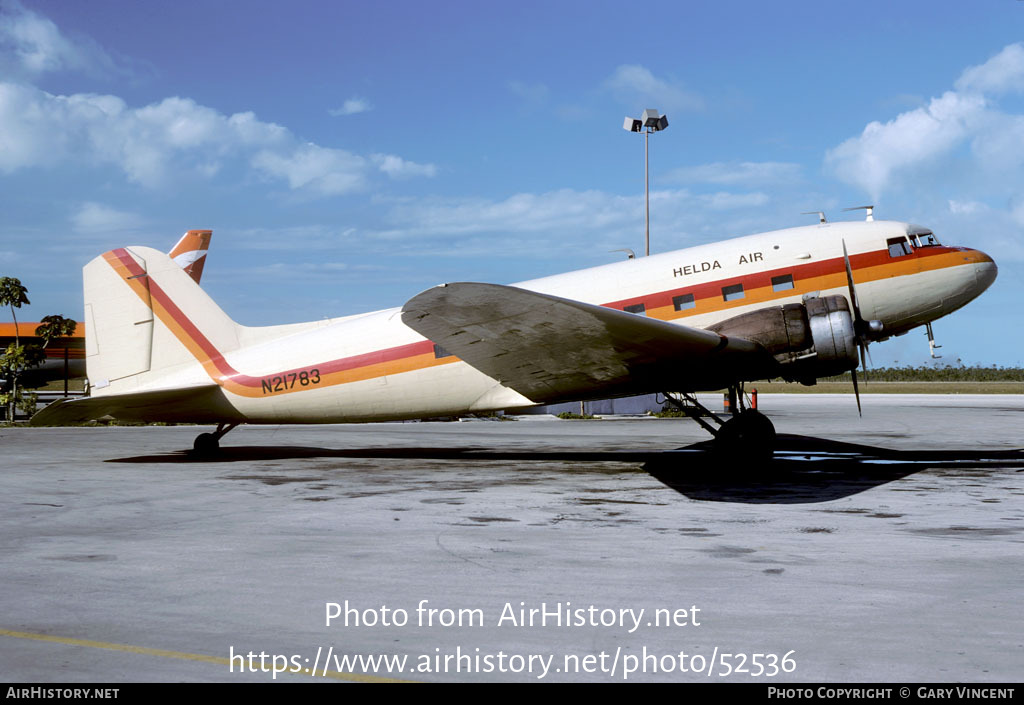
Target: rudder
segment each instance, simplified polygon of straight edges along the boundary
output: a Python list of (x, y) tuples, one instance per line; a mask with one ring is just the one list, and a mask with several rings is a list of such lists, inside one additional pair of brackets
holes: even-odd
[(224, 313), (196, 282), (167, 255), (152, 248), (132, 247), (113, 250), (92, 260), (83, 270), (86, 326), (86, 357), (87, 373), (95, 395), (121, 393), (214, 379), (220, 355), (238, 348), (240, 327)]

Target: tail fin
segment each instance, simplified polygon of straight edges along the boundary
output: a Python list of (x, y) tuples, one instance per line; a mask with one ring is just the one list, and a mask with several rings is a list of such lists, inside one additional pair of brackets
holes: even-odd
[(177, 386), (207, 384), (219, 377), (223, 354), (238, 348), (241, 327), (228, 317), (198, 285), (170, 256), (145, 246), (112, 250), (92, 260), (83, 270), (85, 307), (87, 372), (95, 396)]
[(183, 270), (191, 276), (196, 283), (200, 282), (212, 234), (212, 230), (188, 230), (172, 249), (169, 254), (170, 258), (176, 262)]

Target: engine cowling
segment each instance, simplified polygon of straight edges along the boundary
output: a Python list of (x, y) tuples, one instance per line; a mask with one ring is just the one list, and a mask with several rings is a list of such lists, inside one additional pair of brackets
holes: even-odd
[(728, 336), (742, 337), (760, 344), (775, 356), (780, 365), (780, 373), (785, 379), (811, 385), (816, 383), (817, 378), (835, 375), (856, 368), (858, 363), (857, 342), (853, 319), (847, 299), (842, 295), (806, 298), (803, 304), (791, 304), (761, 309), (737, 316), (710, 327), (709, 330)]

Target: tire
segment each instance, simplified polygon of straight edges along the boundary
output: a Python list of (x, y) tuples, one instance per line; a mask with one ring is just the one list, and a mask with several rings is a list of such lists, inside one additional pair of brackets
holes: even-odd
[(731, 461), (739, 463), (757, 463), (770, 461), (773, 455), (776, 439), (776, 432), (772, 423), (765, 415), (753, 410), (747, 410), (727, 421), (719, 430), (715, 438), (715, 448), (717, 452)]
[(213, 433), (202, 433), (195, 439), (193, 448), (196, 453), (202, 455), (208, 455), (216, 453), (219, 449), (219, 440)]

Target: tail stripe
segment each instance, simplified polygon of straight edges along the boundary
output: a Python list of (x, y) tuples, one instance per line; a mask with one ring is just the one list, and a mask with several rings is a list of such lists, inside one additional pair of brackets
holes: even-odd
[(187, 273), (198, 283), (200, 282), (205, 261), (213, 231), (207, 230), (189, 230), (182, 237), (168, 255)]
[[(144, 302), (149, 300), (155, 314), (196, 359), (213, 381), (234, 394), (250, 397), (272, 396), (381, 377), (458, 361), (454, 356), (437, 358), (431, 341), (427, 340), (397, 347), (319, 363), (256, 377), (243, 374), (234, 369), (210, 340), (196, 327), (167, 294), (139, 265), (126, 249), (122, 248), (104, 254), (106, 261)], [(296, 380), (310, 380), (313, 371), (318, 382), (303, 385)]]

